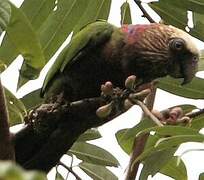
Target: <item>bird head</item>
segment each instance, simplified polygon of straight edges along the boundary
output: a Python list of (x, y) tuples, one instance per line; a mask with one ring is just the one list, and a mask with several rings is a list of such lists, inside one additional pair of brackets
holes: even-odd
[(149, 81), (159, 77), (162, 77), (168, 75), (175, 78), (183, 78), (182, 84), (188, 83), (192, 80), (195, 75), (197, 71), (199, 55), (199, 51), (193, 41), (191, 36), (186, 32), (175, 27), (161, 24), (154, 23), (147, 25), (128, 25), (122, 27), (122, 31), (126, 33), (127, 35), (125, 40), (127, 45), (126, 50), (126, 58), (130, 57), (131, 61), (127, 63), (128, 68), (132, 69), (131, 72), (137, 71), (135, 74), (139, 76), (147, 78), (145, 81)]
[(168, 26), (173, 30), (173, 32), (169, 38), (168, 43), (169, 55), (170, 53), (169, 59), (168, 74), (173, 77), (176, 78), (182, 78), (184, 79), (182, 83), (183, 84), (189, 83), (193, 78), (198, 69), (199, 51), (193, 41), (191, 36), (185, 32), (179, 29), (172, 26)]

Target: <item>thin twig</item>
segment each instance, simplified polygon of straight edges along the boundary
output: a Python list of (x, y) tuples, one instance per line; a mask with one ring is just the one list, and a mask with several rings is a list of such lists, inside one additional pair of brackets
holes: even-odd
[(72, 170), (73, 169), (69, 167), (65, 164), (61, 162), (60, 162), (57, 164), (62, 166), (70, 172), (75, 176), (76, 180), (83, 180)]
[[(74, 159), (72, 153), (71, 156), (71, 160), (70, 167), (74, 166), (73, 165)], [(70, 171), (68, 171), (66, 176), (65, 180), (69, 180), (68, 179)]]
[(163, 127), (163, 125), (156, 116), (155, 117), (143, 102), (137, 100), (135, 103), (140, 106), (143, 111), (144, 112), (146, 117), (149, 117), (152, 121), (156, 122), (154, 123), (161, 127), (162, 125)]
[(139, 7), (143, 14), (143, 18), (144, 17), (148, 19), (150, 23), (156, 23), (153, 18), (149, 15), (142, 5), (140, 0), (134, 0), (134, 1), (138, 7)]

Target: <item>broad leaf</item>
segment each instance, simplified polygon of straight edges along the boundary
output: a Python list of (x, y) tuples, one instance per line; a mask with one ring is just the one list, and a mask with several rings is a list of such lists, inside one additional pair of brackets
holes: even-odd
[(107, 167), (92, 164), (88, 163), (80, 163), (79, 166), (85, 173), (95, 180), (116, 180), (118, 179), (111, 171), (106, 168)]
[(111, 6), (112, 0), (105, 0), (103, 3), (103, 4), (99, 13), (98, 14), (98, 19), (100, 19), (107, 20), (109, 16)]
[(6, 28), (10, 20), (11, 12), (11, 8), (9, 2), (6, 0), (1, 0), (0, 3), (0, 36), (2, 32), (5, 31)]
[(102, 137), (101, 136), (101, 135), (99, 131), (95, 128), (91, 129), (90, 129), (86, 131), (86, 132), (79, 136), (80, 137), (76, 140), (79, 142), (80, 141), (85, 141), (94, 140)]
[(52, 12), (47, 19), (40, 28), (39, 31), (41, 42), (45, 56), (47, 61), (51, 58), (56, 51), (68, 36), (78, 22), (81, 17), (83, 12), (86, 10), (88, 4), (87, 2), (89, 1), (79, 0), (59, 0), (58, 3), (56, 11), (52, 11)]
[[(185, 29), (185, 28), (187, 25), (187, 20), (188, 22), (187, 15), (187, 10), (182, 8), (179, 8), (186, 2), (178, 1), (172, 1), (166, 0), (162, 0), (158, 2), (154, 2), (149, 4), (152, 9), (157, 12), (162, 19), (165, 23), (173, 25), (181, 29)], [(176, 17), (175, 15), (176, 13)]]
[(191, 125), (192, 128), (200, 130), (200, 129), (204, 128), (204, 115), (203, 114), (198, 116), (194, 118), (193, 119)]
[(94, 145), (83, 142), (75, 142), (71, 149), (68, 151), (75, 155), (80, 159), (86, 162), (94, 164), (109, 166), (113, 166), (117, 167), (119, 164), (118, 160), (111, 154), (105, 150), (101, 148)]
[(132, 20), (131, 15), (130, 6), (128, 2), (124, 2), (121, 7), (121, 25), (126, 24), (132, 24)]
[(28, 94), (27, 94), (20, 99), (24, 104), (27, 110), (29, 110), (37, 106), (43, 102), (43, 98), (40, 97), (40, 93), (41, 89), (36, 89), (38, 90), (33, 91)]
[(24, 118), (27, 112), (25, 107), (23, 103), (12, 94), (9, 90), (5, 89), (5, 92), (7, 104), (8, 109), (9, 117), (10, 122), (9, 123), (11, 126), (22, 123), (24, 120)]
[(20, 8), (24, 13), (30, 21), (34, 29), (38, 31), (38, 30), (41, 26), (46, 20), (50, 14), (54, 11), (55, 7), (57, 8), (58, 4), (55, 3), (58, 1), (54, 0), (24, 0)]
[[(20, 72), (21, 76), (27, 79), (33, 79), (37, 77), (40, 70), (45, 64), (45, 61), (43, 52), (41, 47), (40, 42), (29, 21), (20, 9), (11, 4), (11, 19), (9, 24), (7, 28), (7, 35), (4, 40), (2, 46), (0, 50), (0, 59), (6, 64), (10, 64), (12, 60), (19, 54), (21, 54), (24, 58), (24, 63), (23, 68)], [(12, 44), (13, 47), (15, 47), (15, 51), (19, 53), (15, 53), (15, 57), (12, 54), (12, 49), (6, 49), (8, 44)]]
[(181, 160), (180, 160), (178, 165), (178, 157), (176, 156), (172, 158), (160, 171), (160, 173), (164, 174), (170, 177), (171, 177), (176, 180), (186, 180), (188, 179), (187, 172), (184, 162)]
[(191, 135), (195, 134), (194, 135), (198, 134), (198, 130), (193, 129), (188, 127), (166, 125), (167, 126), (159, 127), (160, 126), (148, 128), (143, 130), (139, 132), (136, 136), (142, 136), (140, 135), (145, 134), (151, 132), (156, 132), (158, 135), (163, 136), (168, 136), (185, 135)]
[[(203, 13), (204, 4), (202, 0), (182, 0), (178, 1), (170, 1), (169, 0), (169, 5), (172, 6), (188, 11), (186, 10), (194, 11), (199, 13)], [(162, 0), (159, 2), (162, 3), (167, 3), (168, 1), (166, 0)], [(164, 2), (160, 2), (162, 1), (164, 1)]]
[(183, 114), (185, 114), (191, 112), (193, 110), (198, 109), (195, 105), (187, 104), (181, 104), (183, 105), (178, 105), (173, 107), (178, 107), (182, 108), (183, 112)]
[[(189, 33), (202, 41), (204, 41), (204, 18), (203, 20), (204, 16), (203, 11), (201, 15), (199, 12), (198, 14), (196, 10), (194, 13), (193, 11), (193, 19), (194, 27), (192, 28), (190, 28), (190, 32)], [(201, 7), (204, 8), (204, 6)]]
[(156, 152), (150, 156), (146, 158), (143, 162), (143, 167), (140, 176), (140, 180), (147, 180), (149, 175), (153, 176), (158, 172), (159, 172), (161, 168), (165, 166), (172, 158), (177, 148), (172, 148), (170, 149), (165, 150), (157, 152)]
[(168, 77), (164, 78), (162, 78), (159, 82), (158, 87), (161, 88), (161, 89), (176, 95), (188, 98), (197, 99), (204, 99), (204, 90), (203, 92), (204, 86), (204, 79), (203, 79), (196, 77), (192, 80), (192, 82), (183, 86), (181, 84), (181, 80), (175, 79)]
[(173, 25), (184, 30), (188, 26), (187, 21), (187, 11), (192, 11), (193, 15), (193, 21), (194, 25), (193, 28), (189, 26), (189, 33), (199, 39), (203, 41), (204, 39), (203, 31), (204, 27), (204, 22), (203, 17), (204, 19), (203, 11), (204, 5), (203, 1), (197, 0), (184, 0), (174, 1), (162, 0), (162, 1), (151, 3), (150, 6), (160, 15), (162, 19), (165, 23)]
[(83, 27), (89, 23), (92, 22), (96, 21), (98, 19), (102, 19), (106, 20), (108, 17), (110, 9), (111, 1), (112, 0), (99, 0), (91, 1), (93, 0), (88, 0), (89, 3), (84, 13), (84, 16), (81, 16), (81, 17), (78, 23), (74, 29), (74, 33), (76, 33)]
[(204, 71), (204, 50), (203, 48), (200, 52), (200, 59), (198, 63), (198, 71)]
[(188, 142), (203, 142), (204, 140), (204, 135), (199, 134), (197, 135), (179, 135), (171, 137), (163, 138), (160, 139), (154, 146), (155, 147), (151, 147), (145, 150), (140, 156), (135, 159), (134, 163), (137, 163), (135, 162), (140, 161), (147, 157), (151, 156), (154, 153), (163, 150), (168, 149), (173, 147), (178, 146), (183, 143)]
[(117, 132), (116, 135), (117, 141), (121, 148), (128, 154), (130, 154), (132, 152), (132, 148), (133, 144), (136, 134), (145, 129), (150, 127), (155, 126), (155, 123), (149, 119), (148, 118), (144, 118), (141, 122), (132, 128), (127, 129), (123, 129)]
[[(20, 9), (11, 4), (11, 13), (12, 11), (10, 23), (7, 28), (7, 34), (9, 39), (13, 44), (16, 48), (19, 53), (22, 54), (27, 65), (31, 66), (31, 67), (36, 69), (36, 70), (43, 67), (45, 63), (43, 52), (38, 38), (32, 27), (32, 26), (29, 21)], [(0, 59), (7, 64), (8, 64), (14, 59), (9, 59), (6, 57), (2, 56), (2, 50), (3, 52), (5, 47), (3, 43), (3, 47), (1, 48), (0, 55)]]

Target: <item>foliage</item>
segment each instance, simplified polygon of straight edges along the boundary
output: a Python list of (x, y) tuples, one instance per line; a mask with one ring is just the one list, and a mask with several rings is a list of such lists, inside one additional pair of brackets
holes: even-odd
[[(4, 31), (6, 31), (0, 50), (0, 71), (2, 71), (12, 63), (18, 55), (22, 55), (24, 59), (20, 72), (18, 84), (19, 88), (28, 81), (37, 78), (40, 72), (46, 64), (56, 52), (71, 32), (76, 33), (86, 24), (97, 19), (107, 19), (110, 12), (111, 0), (57, 0), (25, 0), (19, 9), (7, 0), (0, 0), (0, 34)], [(172, 126), (156, 127), (152, 121), (146, 118), (132, 128), (122, 129), (115, 134), (119, 145), (127, 154), (131, 153), (134, 140), (143, 134), (149, 132), (154, 135), (149, 136), (146, 146), (142, 154), (133, 161), (135, 163), (140, 160), (144, 165), (139, 179), (146, 179), (150, 175), (154, 176), (158, 172), (162, 173), (175, 179), (188, 179), (185, 165), (182, 159), (178, 165), (178, 157), (173, 155), (181, 143), (189, 142), (204, 142), (204, 135), (199, 133), (199, 130), (204, 127), (204, 114), (192, 119), (192, 123), (188, 127), (180, 126)], [(202, 0), (185, 0), (175, 1), (161, 0), (157, 2), (152, 2), (148, 4), (161, 18), (164, 23), (173, 25), (182, 29), (187, 29), (192, 36), (204, 41), (204, 4)], [(77, 165), (88, 175), (95, 179), (118, 179), (106, 166), (119, 166), (119, 163), (115, 157), (105, 150), (101, 148), (86, 142), (102, 137), (96, 128), (82, 134), (67, 154), (72, 156), (74, 155), (83, 162)], [(39, 90), (34, 91), (19, 99), (6, 90), (6, 96), (10, 119), (10, 124), (12, 125), (21, 123), (29, 110), (38, 105), (44, 100), (39, 97)], [(184, 86), (180, 85), (179, 80), (174, 80), (168, 77), (160, 79), (158, 87), (166, 91), (179, 96), (194, 99), (204, 99), (204, 80), (197, 77), (189, 84)], [(0, 163), (0, 178), (7, 179), (12, 179), (14, 175), (20, 179), (44, 179), (44, 175), (24, 172), (19, 168), (14, 166), (9, 163)], [(132, 24), (131, 12), (131, 8), (127, 0), (121, 5), (121, 24)], [(187, 113), (197, 108), (191, 105), (187, 106), (180, 105)], [(187, 15), (191, 10), (194, 26), (189, 26)], [(204, 64), (202, 60), (204, 55), (203, 50), (199, 67), (199, 71), (204, 71)], [(199, 177), (203, 180), (203, 172)]]
[(44, 180), (46, 179), (46, 175), (42, 173), (35, 171), (26, 171), (21, 168), (15, 164), (10, 162), (1, 161), (0, 164), (0, 179), (7, 180)]

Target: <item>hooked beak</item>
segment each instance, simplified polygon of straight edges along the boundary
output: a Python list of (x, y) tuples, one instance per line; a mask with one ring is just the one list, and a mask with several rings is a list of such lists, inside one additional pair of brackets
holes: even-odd
[(180, 85), (184, 85), (190, 82), (191, 82), (195, 75), (198, 69), (198, 60), (197, 56), (196, 58), (194, 57), (190, 57), (192, 58), (186, 61), (182, 61), (181, 66), (181, 73), (183, 77), (184, 78), (182, 84)]

